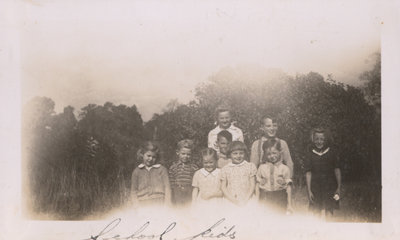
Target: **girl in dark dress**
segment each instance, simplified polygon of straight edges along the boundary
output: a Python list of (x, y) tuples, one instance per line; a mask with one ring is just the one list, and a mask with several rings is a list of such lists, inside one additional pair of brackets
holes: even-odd
[(322, 210), (325, 210), (326, 215), (333, 214), (333, 210), (339, 208), (339, 203), (341, 183), (341, 175), (338, 156), (334, 149), (330, 146), (331, 144), (329, 130), (319, 128), (313, 130), (311, 136), (312, 140), (312, 144), (307, 151), (307, 155), (304, 166), (305, 166), (307, 188), (309, 200), (310, 202), (309, 209), (319, 216)]

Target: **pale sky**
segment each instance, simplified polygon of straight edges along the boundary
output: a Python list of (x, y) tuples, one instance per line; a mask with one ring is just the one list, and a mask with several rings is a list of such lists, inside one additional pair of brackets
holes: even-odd
[(145, 121), (151, 118), (152, 114), (161, 110), (170, 99), (176, 98), (184, 104), (194, 98), (193, 91), (196, 85), (226, 66), (257, 65), (267, 68), (278, 68), (291, 75), (313, 71), (318, 72), (325, 76), (333, 74), (334, 79), (348, 84), (359, 85), (358, 75), (371, 67), (371, 62), (366, 61), (372, 54), (380, 49), (380, 33), (383, 22), (378, 1), (234, 1), (140, 1), (21, 1), (19, 7), (21, 75), (22, 81), (22, 103), (36, 96), (48, 96), (56, 102), (56, 111), (60, 112), (66, 105), (72, 105), (77, 110), (90, 103), (103, 104), (107, 101), (117, 104), (136, 105)]

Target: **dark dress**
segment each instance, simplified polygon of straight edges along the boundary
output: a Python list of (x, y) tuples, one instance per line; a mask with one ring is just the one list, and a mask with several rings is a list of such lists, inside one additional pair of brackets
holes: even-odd
[[(314, 203), (310, 202), (309, 209), (316, 212), (320, 212), (323, 208), (327, 211), (333, 212), (333, 210), (339, 208), (339, 202), (333, 199), (335, 192), (337, 188), (337, 184), (334, 168), (340, 168), (340, 164), (338, 156), (335, 150), (331, 148), (325, 153), (321, 155), (313, 152), (313, 148), (309, 147), (307, 152), (307, 156), (304, 165), (306, 173), (310, 171), (312, 175), (311, 180), (311, 190), (314, 196)], [(322, 153), (328, 149), (325, 149), (319, 152)]]

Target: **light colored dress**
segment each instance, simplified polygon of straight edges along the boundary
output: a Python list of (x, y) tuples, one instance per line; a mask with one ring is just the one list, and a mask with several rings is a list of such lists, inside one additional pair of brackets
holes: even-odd
[[(192, 186), (199, 189), (198, 199), (194, 199), (194, 203), (202, 205), (207, 204), (217, 204), (221, 202), (222, 198), (222, 196), (220, 174), (221, 170), (217, 168), (212, 172), (208, 172), (203, 168), (195, 172), (193, 177), (193, 181)], [(201, 197), (204, 195), (220, 195), (221, 197), (216, 197), (209, 199), (206, 200)]]
[(250, 179), (256, 175), (257, 170), (254, 164), (246, 161), (244, 161), (239, 164), (230, 163), (221, 169), (221, 180), (225, 180), (227, 183), (227, 191), (235, 198), (240, 201), (244, 201), (247, 192), (250, 186)]

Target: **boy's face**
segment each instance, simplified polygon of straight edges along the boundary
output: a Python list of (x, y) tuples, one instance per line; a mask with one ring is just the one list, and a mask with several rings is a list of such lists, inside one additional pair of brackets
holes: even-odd
[(187, 148), (181, 148), (181, 149), (177, 151), (178, 158), (180, 162), (186, 163), (190, 161), (191, 155), (191, 149)]
[(325, 143), (325, 137), (324, 133), (315, 133), (313, 138), (315, 146), (319, 149), (322, 149), (324, 147)]
[(143, 164), (147, 167), (152, 167), (150, 166), (154, 165), (156, 158), (156, 153), (155, 153), (151, 151), (148, 151), (143, 154)]
[(272, 163), (276, 163), (276, 162), (280, 161), (281, 158), (280, 151), (278, 151), (275, 147), (271, 147), (266, 150), (266, 156), (268, 161)]
[(231, 117), (229, 111), (224, 111), (226, 112), (222, 112), (218, 113), (217, 120), (218, 124), (221, 128), (226, 129), (230, 127), (231, 123)]
[(265, 136), (270, 137), (275, 137), (278, 127), (277, 123), (272, 121), (272, 119), (266, 118), (265, 120), (264, 118), (263, 125), (262, 124), (261, 128)]
[(245, 153), (243, 150), (234, 150), (236, 151), (232, 151), (230, 155), (233, 164), (239, 164), (244, 161)]
[(217, 141), (217, 145), (219, 149), (220, 153), (225, 154), (227, 153), (229, 142), (225, 137), (218, 137)]
[(206, 171), (211, 172), (215, 170), (216, 168), (216, 164), (217, 166), (215, 159), (211, 156), (206, 156), (204, 157), (203, 158), (203, 166)]

